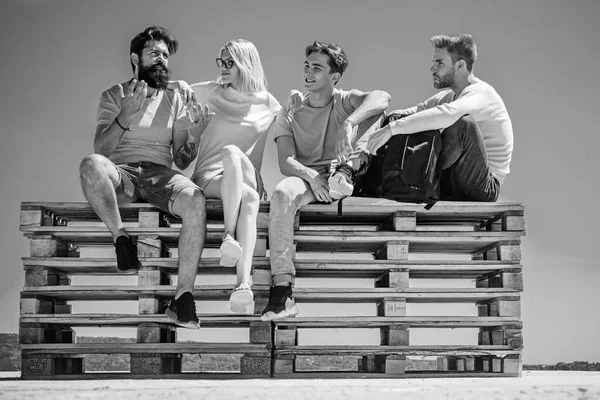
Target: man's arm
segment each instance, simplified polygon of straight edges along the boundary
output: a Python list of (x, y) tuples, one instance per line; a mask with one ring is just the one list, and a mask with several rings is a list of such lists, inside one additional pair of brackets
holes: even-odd
[(110, 123), (99, 123), (96, 130), (94, 141), (94, 152), (109, 157), (116, 150), (133, 119), (141, 110), (147, 91), (148, 85), (143, 81), (138, 82), (134, 79), (128, 86), (127, 90), (123, 90), (123, 85), (119, 84), (120, 94), (121, 100), (119, 105), (109, 96), (108, 92), (104, 92), (101, 99), (99, 115), (105, 118), (110, 118), (114, 117)]
[(444, 129), (453, 124), (464, 115), (477, 113), (489, 104), (489, 98), (485, 92), (467, 87), (459, 98), (453, 101), (428, 108), (389, 124), (393, 135), (400, 134), (410, 134), (427, 130)]
[(348, 99), (354, 111), (349, 115), (345, 121), (341, 132), (336, 143), (336, 152), (339, 160), (344, 161), (349, 153), (353, 151), (352, 146), (361, 138), (357, 136), (357, 131), (354, 127), (369, 118), (383, 113), (387, 108), (391, 97), (386, 91), (376, 90), (369, 92), (364, 92), (354, 89), (350, 91)]
[(399, 134), (411, 134), (428, 130), (435, 130), (447, 128), (453, 124), (464, 115), (476, 113), (488, 105), (489, 100), (486, 92), (468, 86), (458, 99), (447, 103), (440, 104), (433, 106), (430, 100), (434, 99), (435, 96), (422, 104), (430, 107), (414, 114), (392, 122), (385, 127), (375, 132), (369, 138), (367, 148), (372, 155), (391, 138), (391, 136)]
[(280, 170), (285, 176), (296, 176), (308, 182), (318, 201), (327, 202), (332, 202), (333, 200), (329, 194), (329, 189), (327, 181), (315, 170), (305, 166), (296, 159), (295, 143), (293, 137), (289, 136), (279, 136), (276, 140), (278, 155), (278, 162)]

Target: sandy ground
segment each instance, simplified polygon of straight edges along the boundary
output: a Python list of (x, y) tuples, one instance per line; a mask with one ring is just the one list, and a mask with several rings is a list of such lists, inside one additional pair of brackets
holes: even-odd
[(600, 399), (600, 372), (526, 371), (521, 378), (486, 378), (417, 379), (383, 380), (242, 380), (219, 381), (209, 380), (101, 380), (75, 381), (21, 381), (8, 374), (0, 375), (0, 398), (6, 399), (163, 399), (170, 397), (174, 400), (189, 399), (248, 399), (283, 400), (300, 399), (305, 400), (326, 399), (419, 400), (440, 399), (491, 400), (495, 399), (526, 400), (532, 399), (561, 400), (577, 399), (582, 400)]

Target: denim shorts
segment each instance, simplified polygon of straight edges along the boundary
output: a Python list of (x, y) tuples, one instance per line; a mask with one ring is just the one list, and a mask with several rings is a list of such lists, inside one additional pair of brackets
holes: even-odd
[(176, 198), (183, 189), (192, 188), (202, 190), (188, 178), (179, 172), (168, 167), (150, 162), (138, 162), (132, 163), (115, 165), (119, 175), (118, 183), (114, 187), (121, 199), (124, 193), (126, 202), (147, 202), (165, 211), (177, 216), (173, 210), (173, 204)]

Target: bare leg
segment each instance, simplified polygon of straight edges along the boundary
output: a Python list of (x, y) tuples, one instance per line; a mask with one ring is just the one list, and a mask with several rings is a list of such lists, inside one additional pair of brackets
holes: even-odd
[(114, 187), (118, 182), (119, 178), (119, 174), (113, 164), (104, 156), (97, 154), (91, 154), (83, 159), (80, 165), (80, 176), (83, 193), (94, 210), (105, 224), (113, 236), (113, 242), (119, 235), (128, 236), (124, 228), (119, 211), (116, 192)]
[[(241, 150), (235, 146), (226, 146), (222, 151), (224, 168), (223, 175), (212, 180), (205, 189), (205, 193), (208, 198), (220, 198), (223, 202), (224, 212), (225, 232), (238, 240), (242, 248), (242, 255), (236, 265), (237, 275), (236, 288), (243, 282), (250, 284), (250, 276), (254, 249), (256, 242), (256, 223), (260, 199), (256, 190), (257, 185), (254, 167), (250, 161)], [(227, 222), (232, 220), (234, 221), (232, 229)], [(237, 188), (242, 188), (238, 196)]]
[(224, 170), (221, 180), (220, 190), (221, 194), (226, 193), (226, 195), (219, 197), (223, 200), (224, 216), (224, 237), (228, 234), (236, 239), (236, 228), (243, 192), (243, 175), (241, 158), (240, 153), (243, 157), (243, 153), (235, 146), (225, 146), (221, 152)]
[(257, 191), (244, 183), (244, 188), (237, 226), (236, 233), (243, 250), (242, 256), (237, 264), (237, 281), (236, 286), (238, 286), (243, 282), (250, 284), (250, 276), (252, 263), (252, 259), (256, 243), (257, 233), (257, 218), (260, 201)]
[(182, 226), (178, 245), (179, 253), (179, 265), (177, 291), (174, 298), (177, 299), (184, 293), (189, 292), (193, 294), (193, 288), (197, 273), (198, 266), (204, 245), (206, 234), (206, 215), (205, 200), (204, 196), (200, 190), (193, 188), (186, 188), (179, 193), (175, 199), (172, 207), (175, 214), (179, 215), (182, 220)]

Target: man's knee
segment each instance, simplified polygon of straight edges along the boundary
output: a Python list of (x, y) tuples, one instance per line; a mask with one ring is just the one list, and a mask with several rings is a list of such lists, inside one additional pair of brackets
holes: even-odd
[(81, 181), (97, 180), (99, 176), (106, 173), (106, 167), (108, 162), (107, 158), (101, 155), (97, 154), (90, 154), (82, 159), (79, 169)]
[(181, 191), (174, 200), (173, 209), (183, 220), (204, 221), (206, 217), (206, 201), (202, 192), (199, 188), (189, 187), (182, 190)]
[(468, 115), (464, 115), (464, 116), (458, 119), (455, 123), (444, 130), (443, 135), (462, 135), (460, 134), (474, 135), (478, 133), (479, 129), (477, 124), (472, 116)]

